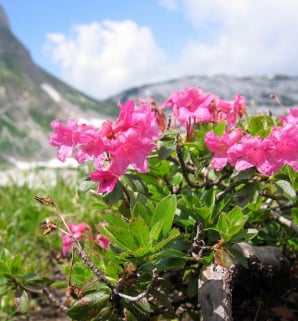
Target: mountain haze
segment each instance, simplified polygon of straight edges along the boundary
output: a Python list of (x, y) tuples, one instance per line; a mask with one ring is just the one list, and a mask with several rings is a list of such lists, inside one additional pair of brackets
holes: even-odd
[(74, 89), (51, 75), (36, 65), (32, 60), (29, 52), (11, 31), (9, 21), (2, 7), (0, 5), (0, 152), (0, 163), (8, 163), (10, 159), (35, 160), (44, 160), (55, 155), (54, 148), (48, 145), (51, 121), (56, 118), (65, 121), (71, 117), (78, 119), (100, 119), (115, 115), (117, 108), (115, 104), (110, 102), (102, 102), (92, 98)]

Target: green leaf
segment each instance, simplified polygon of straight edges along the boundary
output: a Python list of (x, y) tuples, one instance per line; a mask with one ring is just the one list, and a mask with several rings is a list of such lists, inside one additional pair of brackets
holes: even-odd
[(134, 174), (126, 173), (126, 174), (122, 176), (122, 182), (127, 185), (130, 186), (133, 191), (137, 191), (143, 193), (143, 194), (147, 194), (148, 190), (147, 186), (143, 181), (140, 176)]
[(243, 227), (248, 217), (244, 217), (240, 208), (238, 207), (233, 208), (228, 214), (224, 213), (221, 214), (215, 228), (214, 229), (219, 232), (221, 238), (224, 242), (228, 242), (231, 238), (231, 237), (239, 232)]
[(197, 214), (197, 217), (205, 222), (209, 221), (210, 217), (211, 217), (212, 213), (210, 209), (210, 208), (203, 207), (201, 208), (196, 208), (194, 212)]
[(274, 125), (272, 117), (265, 115), (259, 115), (255, 116), (251, 116), (249, 119), (248, 124), (248, 130), (252, 136), (260, 136), (263, 138), (268, 135), (272, 126), (273, 125)]
[(85, 180), (83, 181), (79, 184), (78, 191), (79, 194), (85, 193), (92, 189), (96, 189), (97, 185), (97, 183), (93, 181), (89, 180)]
[(129, 321), (133, 321), (144, 320), (144, 321), (149, 320), (149, 318), (151, 310), (150, 305), (147, 299), (148, 298), (143, 298), (135, 302), (133, 302), (125, 301), (125, 306), (128, 311), (125, 312), (125, 320)]
[(296, 192), (291, 183), (286, 180), (279, 180), (275, 182), (275, 185), (279, 187), (287, 199), (294, 201), (296, 200)]
[(27, 284), (23, 287), (31, 293), (35, 293), (42, 294), (43, 292), (43, 286), (41, 284), (33, 283), (25, 283)]
[(85, 296), (79, 300), (74, 302), (67, 314), (73, 319), (76, 320), (85, 321), (96, 320), (96, 317), (100, 315), (100, 312), (108, 303), (110, 295), (106, 292), (100, 291), (101, 292), (96, 292), (89, 294)]
[(248, 268), (248, 259), (245, 257), (243, 255), (240, 251), (232, 247), (228, 247), (227, 249), (226, 247), (227, 252), (238, 262), (243, 266), (243, 267)]
[(130, 230), (133, 238), (137, 241), (139, 247), (144, 247), (148, 246), (149, 238), (149, 229), (147, 223), (140, 217), (133, 217), (130, 222), (129, 225)]
[(30, 272), (28, 273), (24, 276), (23, 276), (22, 280), (25, 282), (29, 282), (42, 281), (43, 279), (40, 275), (34, 272)]
[(221, 122), (215, 126), (214, 131), (214, 132), (217, 136), (221, 136), (225, 131), (226, 126), (227, 122), (225, 121), (223, 121)]
[(188, 256), (185, 255), (185, 253), (172, 249), (165, 249), (165, 250), (158, 252), (158, 253), (153, 260), (153, 263), (159, 271), (165, 271), (175, 269), (180, 269), (184, 267), (186, 260), (192, 260), (192, 258)]
[(154, 207), (152, 203), (144, 194), (140, 193), (138, 193), (135, 199), (133, 197), (131, 200), (131, 205), (130, 203), (131, 209), (131, 215), (134, 216), (140, 216), (148, 223), (146, 224), (150, 224), (152, 217), (154, 209)]
[(248, 241), (252, 239), (258, 234), (258, 230), (256, 229), (248, 228), (250, 229), (242, 229), (237, 233), (232, 236), (230, 240), (231, 243), (235, 243), (239, 242)]
[(113, 242), (123, 249), (132, 250), (136, 249), (138, 246), (138, 244), (131, 234), (129, 227), (129, 223), (125, 221), (121, 218), (119, 216), (107, 213), (106, 213), (104, 217), (106, 224), (103, 226), (99, 226), (98, 228), (100, 232), (106, 236)]
[(162, 229), (162, 236), (166, 236), (172, 225), (174, 217), (176, 211), (177, 201), (175, 195), (168, 195), (160, 201), (156, 208), (151, 221), (151, 226), (155, 225), (156, 222), (161, 221), (163, 222)]
[(297, 240), (293, 239), (288, 239), (287, 241), (290, 246), (296, 251), (298, 251), (298, 240), (296, 239)]
[(258, 183), (254, 182), (250, 183), (247, 183), (237, 194), (237, 204), (241, 207), (243, 208), (252, 203), (255, 197), (256, 193), (259, 188), (259, 187)]
[(152, 248), (152, 252), (157, 252), (171, 241), (176, 238), (176, 237), (180, 235), (180, 233), (178, 229), (175, 228), (171, 230), (167, 238), (163, 239), (159, 242)]
[(29, 311), (30, 303), (30, 299), (28, 293), (23, 289), (17, 289), (14, 296), (15, 303), (18, 310), (19, 311), (22, 313), (28, 313)]
[(118, 181), (115, 187), (111, 193), (108, 193), (103, 196), (103, 200), (104, 200), (106, 204), (111, 205), (115, 204), (115, 203), (121, 199), (122, 195), (122, 188), (120, 183)]
[(215, 205), (216, 199), (215, 190), (211, 188), (212, 189), (207, 190), (202, 193), (201, 200), (203, 207), (209, 207), (211, 212), (212, 211), (213, 211)]
[(175, 151), (175, 146), (174, 141), (176, 133), (174, 130), (173, 132), (169, 132), (165, 133), (163, 137), (159, 140), (157, 144), (158, 154), (160, 160), (164, 160), (168, 158), (171, 154), (171, 153)]
[(158, 240), (163, 226), (163, 221), (161, 220), (159, 221), (157, 221), (152, 227), (150, 231), (149, 236), (150, 246), (154, 242)]

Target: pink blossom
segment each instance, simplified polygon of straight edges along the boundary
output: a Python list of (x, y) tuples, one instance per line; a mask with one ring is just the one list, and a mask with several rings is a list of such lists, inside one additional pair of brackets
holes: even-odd
[(258, 169), (262, 168), (262, 164), (265, 162), (266, 158), (265, 152), (263, 148), (263, 142), (261, 137), (256, 136), (256, 137), (249, 135), (244, 135), (239, 143), (235, 144), (228, 149), (228, 159), (231, 165), (234, 166), (237, 171), (242, 171), (255, 166)]
[(73, 149), (77, 143), (76, 138), (75, 131), (76, 133), (77, 124), (75, 120), (71, 119), (70, 118), (65, 126), (63, 123), (56, 119), (51, 122), (51, 126), (54, 130), (51, 135), (49, 143), (53, 146), (58, 147), (57, 152), (57, 157), (60, 161), (64, 162), (67, 156), (72, 156), (72, 153)]
[(291, 122), (290, 122), (281, 127), (276, 127), (272, 128), (271, 133), (265, 140), (265, 141), (270, 148), (268, 147), (267, 158), (270, 158), (271, 162), (274, 163), (278, 170), (284, 165), (287, 164), (292, 167), (296, 171), (298, 171), (298, 127)]
[(134, 100), (128, 100), (124, 105), (118, 104), (120, 109), (120, 113), (116, 121), (112, 125), (112, 131), (115, 138), (117, 133), (121, 133), (125, 132), (130, 129), (133, 129), (139, 133), (141, 137), (146, 137), (152, 140), (157, 140), (160, 136), (160, 132), (158, 128), (155, 114), (152, 110), (150, 105), (146, 104), (142, 104), (137, 108), (135, 108)]
[[(81, 239), (84, 232), (89, 228), (87, 224), (86, 223), (72, 224), (70, 220), (69, 220), (67, 224), (71, 233), (76, 240), (80, 240)], [(71, 239), (68, 235), (63, 234), (61, 235), (63, 244), (62, 249), (62, 253), (65, 257), (72, 244), (72, 240)]]
[(207, 132), (205, 136), (205, 142), (208, 149), (214, 153), (214, 154), (211, 160), (211, 166), (217, 170), (220, 170), (224, 168), (228, 162), (228, 155), (227, 153), (229, 148), (235, 144), (241, 139), (242, 135), (242, 131), (236, 128), (232, 131), (228, 133), (224, 133), (220, 138), (213, 132)]
[(298, 125), (298, 108), (290, 108), (288, 116), (280, 116), (279, 119), (283, 126), (289, 123), (294, 125)]
[(135, 106), (134, 100), (130, 100), (123, 105), (118, 104), (120, 111), (119, 116), (115, 122), (109, 121), (104, 122), (100, 129), (85, 124), (79, 125), (73, 120), (69, 120), (66, 125), (57, 120), (53, 121), (51, 125), (53, 129), (50, 141), (50, 144), (57, 147), (58, 160), (64, 161), (66, 157), (71, 156), (75, 158), (81, 164), (91, 160), (96, 170), (90, 174), (92, 180), (99, 182), (98, 193), (111, 192), (115, 186), (119, 177), (124, 174), (128, 167), (131, 166), (139, 172), (146, 172), (148, 169), (146, 158), (155, 146), (154, 140), (158, 140), (161, 134), (157, 124), (156, 114), (148, 103)]
[(111, 171), (106, 169), (99, 169), (95, 171), (90, 173), (90, 176), (92, 180), (99, 183), (97, 191), (99, 193), (112, 192), (118, 180), (119, 176), (120, 175), (117, 175)]
[(179, 92), (175, 92), (171, 94), (169, 98), (164, 102), (163, 106), (167, 107), (168, 106), (172, 107), (172, 111), (175, 116), (179, 122), (182, 126), (186, 126), (191, 118), (196, 123), (209, 123), (212, 119), (212, 115), (209, 109), (209, 107), (214, 98), (214, 94), (208, 93), (204, 93), (201, 88), (186, 88)]
[(109, 169), (121, 176), (125, 171), (129, 165), (130, 165), (138, 171), (143, 173), (148, 171), (147, 161), (146, 159), (149, 154), (152, 150), (156, 144), (152, 140), (145, 137), (140, 136), (138, 132), (132, 129), (130, 129), (125, 132), (121, 134), (119, 134), (113, 146), (111, 165)]
[(219, 99), (215, 99), (212, 105), (213, 116), (213, 120), (216, 124), (224, 120), (228, 121), (227, 122), (227, 129), (230, 129), (234, 127), (237, 122), (238, 118), (242, 117), (246, 108), (246, 104), (245, 97), (241, 96), (238, 93), (235, 97), (234, 101), (230, 101)]
[(103, 152), (103, 143), (99, 134), (98, 130), (92, 126), (84, 124), (78, 125), (75, 120), (70, 119), (65, 126), (61, 121), (57, 120), (52, 121), (51, 126), (54, 130), (51, 135), (50, 141), (49, 143), (53, 146), (58, 147), (57, 151), (57, 155), (58, 159), (64, 162), (67, 157), (72, 156), (80, 163), (84, 163), (89, 160), (93, 157), (98, 155)]
[(227, 120), (227, 128), (230, 129), (234, 127), (239, 117), (242, 117), (245, 110), (245, 100), (244, 96), (236, 95), (233, 101), (222, 100), (213, 94), (209, 93), (205, 93), (199, 88), (186, 88), (180, 92), (174, 92), (163, 105), (165, 107), (170, 106), (176, 118), (183, 127), (189, 126), (189, 122), (191, 119), (192, 124), (199, 123), (218, 123), (224, 120)]
[(99, 245), (101, 247), (104, 249), (108, 249), (110, 242), (111, 242), (110, 239), (105, 236), (101, 234), (98, 234), (96, 237), (96, 241)]

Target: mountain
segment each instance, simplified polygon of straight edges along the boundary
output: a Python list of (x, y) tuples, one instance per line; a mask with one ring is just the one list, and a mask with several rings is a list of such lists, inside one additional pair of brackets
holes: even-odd
[(206, 92), (212, 92), (222, 99), (232, 100), (234, 95), (238, 93), (246, 97), (247, 100), (248, 112), (253, 113), (258, 113), (271, 111), (275, 115), (284, 114), (286, 109), (280, 105), (277, 101), (271, 98), (272, 93), (276, 94), (282, 105), (289, 107), (298, 107), (298, 77), (292, 77), (285, 75), (275, 75), (248, 77), (239, 77), (224, 75), (205, 76), (195, 75), (184, 77), (167, 81), (135, 87), (124, 91), (110, 98), (113, 103), (119, 101), (124, 102), (129, 99), (153, 97), (159, 104), (165, 101), (173, 91), (179, 91), (187, 87), (200, 87)]
[(0, 5), (0, 152), (0, 164), (9, 163), (11, 159), (16, 159), (30, 161), (44, 160), (55, 156), (55, 149), (48, 144), (51, 120), (58, 118), (64, 121), (71, 117), (78, 119), (100, 119), (114, 116), (117, 111), (116, 105), (110, 101), (99, 101), (78, 91), (48, 73), (33, 62), (29, 52), (15, 36), (11, 30), (9, 21), (2, 7)]

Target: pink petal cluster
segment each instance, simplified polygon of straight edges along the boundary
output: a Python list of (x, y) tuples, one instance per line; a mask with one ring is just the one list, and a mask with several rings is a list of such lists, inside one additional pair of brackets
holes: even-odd
[(111, 241), (110, 240), (110, 239), (105, 236), (101, 234), (98, 234), (96, 237), (96, 241), (100, 247), (104, 249), (108, 249), (109, 246)]
[(270, 134), (264, 138), (257, 136), (252, 136), (248, 134), (243, 135), (237, 128), (228, 133), (224, 133), (221, 137), (216, 136), (212, 131), (205, 134), (205, 142), (208, 149), (214, 153), (211, 162), (211, 166), (217, 170), (220, 170), (228, 163), (234, 167), (237, 171), (242, 171), (255, 166), (259, 172), (267, 176), (271, 176), (285, 165), (291, 166), (294, 171), (298, 171), (298, 109), (291, 108), (288, 116), (280, 117), (281, 126), (276, 126), (272, 128)]
[[(70, 220), (69, 220), (67, 224), (73, 236), (76, 240), (80, 240), (82, 237), (84, 232), (89, 229), (88, 225), (86, 223), (72, 224)], [(68, 235), (62, 234), (61, 236), (63, 245), (62, 246), (62, 253), (65, 257), (72, 244), (72, 240), (71, 239)]]
[(81, 164), (85, 163), (91, 159), (96, 170), (90, 174), (92, 180), (99, 182), (97, 193), (111, 192), (114, 188), (120, 176), (124, 174), (128, 166), (131, 166), (139, 172), (146, 172), (148, 169), (146, 158), (155, 146), (154, 141), (160, 137), (160, 131), (157, 125), (156, 117), (149, 104), (141, 104), (137, 109), (133, 100), (129, 100), (124, 105), (118, 104), (120, 111), (118, 119), (114, 122), (107, 120), (99, 130), (90, 125), (82, 124), (77, 124), (72, 118), (66, 125), (58, 120), (52, 121), (51, 126), (53, 129), (50, 140), (51, 145), (57, 147), (57, 156), (60, 161), (65, 161), (66, 157), (74, 157)]
[(199, 123), (218, 123), (226, 119), (229, 128), (235, 125), (239, 117), (242, 117), (246, 107), (245, 98), (239, 95), (236, 95), (234, 101), (228, 101), (219, 99), (217, 96), (211, 93), (204, 93), (201, 88), (185, 88), (184, 90), (172, 93), (168, 99), (163, 104), (164, 107), (171, 107), (174, 115), (180, 124), (182, 126), (186, 127), (191, 119), (192, 124)]

